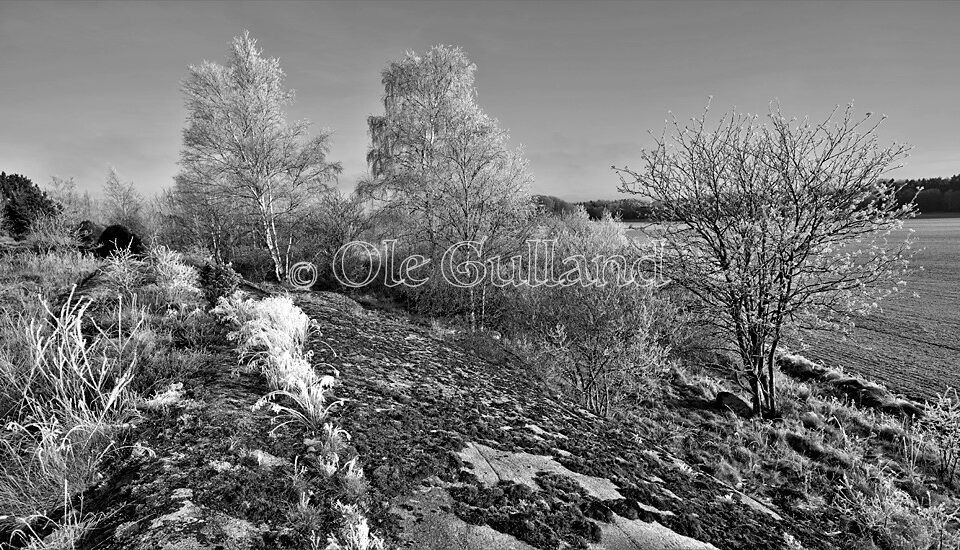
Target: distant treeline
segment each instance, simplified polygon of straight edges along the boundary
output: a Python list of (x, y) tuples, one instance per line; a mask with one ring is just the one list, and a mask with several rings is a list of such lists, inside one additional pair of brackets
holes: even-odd
[(960, 174), (947, 178), (935, 178), (903, 181), (906, 185), (900, 194), (901, 202), (905, 203), (916, 194), (916, 203), (921, 213), (931, 213), (960, 212)]
[(558, 215), (575, 211), (578, 206), (583, 206), (591, 219), (600, 219), (605, 210), (625, 220), (642, 220), (650, 217), (652, 209), (651, 202), (642, 200), (630, 198), (611, 200), (596, 200), (572, 203), (553, 196), (543, 195), (535, 195), (534, 199), (537, 204), (543, 207), (544, 211)]
[[(960, 173), (949, 178), (933, 178), (900, 180), (896, 182), (906, 184), (898, 196), (902, 204), (907, 203), (915, 194), (917, 207), (921, 213), (937, 213), (960, 212)], [(569, 202), (550, 195), (535, 195), (533, 200), (547, 212), (558, 215), (575, 211), (578, 206), (583, 206), (592, 219), (599, 219), (605, 210), (625, 220), (644, 220), (650, 218), (654, 205), (648, 201), (630, 198), (610, 200), (597, 200), (578, 202)]]

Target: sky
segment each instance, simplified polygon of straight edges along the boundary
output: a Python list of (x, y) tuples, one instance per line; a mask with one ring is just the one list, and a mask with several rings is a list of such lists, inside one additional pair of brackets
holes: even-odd
[(671, 112), (682, 119), (699, 114), (711, 95), (713, 111), (768, 112), (770, 100), (778, 100), (786, 114), (822, 118), (837, 105), (854, 101), (858, 110), (887, 114), (879, 136), (885, 141), (907, 142), (915, 148), (895, 177), (951, 176), (960, 170), (960, 2), (597, 2), (524, 1), (374, 2), (114, 2), (0, 0), (0, 171), (24, 174), (43, 186), (53, 176), (74, 177), (81, 189), (97, 193), (111, 165), (146, 196), (173, 184), (186, 116), (179, 87), (189, 66), (205, 60), (224, 62), (232, 37), (248, 29), (269, 57), (279, 58), (297, 98), (288, 115), (334, 131), (330, 158), (344, 164), (339, 186), (349, 190), (366, 171), (367, 115), (382, 112), (380, 71), (407, 51), (422, 52), (437, 44), (459, 44), (475, 64), (479, 105), (511, 132), (511, 144), (523, 147), (535, 180), (533, 191), (572, 200), (617, 197), (617, 178), (610, 165), (638, 164), (639, 152), (650, 145)]

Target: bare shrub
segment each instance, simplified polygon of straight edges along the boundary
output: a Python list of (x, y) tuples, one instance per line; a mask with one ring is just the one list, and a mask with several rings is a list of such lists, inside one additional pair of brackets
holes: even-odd
[(60, 250), (77, 250), (80, 245), (80, 236), (75, 227), (70, 226), (68, 221), (63, 216), (55, 216), (51, 217), (42, 217), (37, 219), (31, 224), (30, 233), (26, 236), (25, 241), (32, 250), (41, 253), (47, 253)]
[(151, 285), (157, 294), (158, 302), (164, 305), (175, 305), (195, 302), (200, 298), (199, 279), (197, 270), (185, 263), (181, 254), (164, 246), (156, 246), (151, 249), (147, 257), (147, 264), (152, 280)]
[(105, 261), (102, 273), (105, 286), (126, 298), (132, 298), (136, 293), (147, 281), (146, 265), (144, 261), (138, 258), (128, 249), (121, 249), (108, 256)]
[[(643, 400), (660, 386), (655, 381), (668, 367), (669, 349), (661, 332), (663, 312), (668, 310), (667, 302), (656, 297), (653, 290), (632, 285), (621, 286), (616, 281), (617, 270), (623, 268), (614, 264), (598, 265), (595, 276), (605, 275), (606, 283), (589, 285), (520, 287), (511, 298), (516, 314), (511, 321), (513, 329), (534, 334), (551, 357), (553, 365), (575, 395), (592, 411), (605, 416), (614, 404), (629, 396)], [(638, 254), (626, 237), (622, 224), (608, 215), (599, 221), (590, 221), (583, 208), (552, 223), (546, 227), (545, 238), (557, 239), (556, 258), (582, 255), (588, 258), (622, 256), (630, 259)], [(554, 265), (555, 270), (570, 268)]]
[(664, 240), (664, 267), (672, 281), (695, 297), (703, 318), (711, 324), (712, 332), (740, 357), (732, 371), (746, 381), (757, 415), (776, 416), (775, 360), (779, 344), (801, 326), (848, 327), (852, 316), (875, 310), (879, 299), (897, 290), (909, 256), (909, 240), (896, 246), (885, 238), (916, 212), (912, 202), (901, 206), (900, 197), (906, 185), (882, 178), (907, 155), (908, 147), (899, 144), (879, 145), (877, 118), (855, 115), (852, 105), (835, 111), (823, 121), (785, 117), (776, 105), (766, 119), (734, 112), (722, 115), (715, 128), (706, 123), (708, 112), (686, 124), (675, 119), (655, 140), (652, 148), (641, 153), (641, 169), (615, 168), (621, 178), (621, 191), (651, 198), (657, 205), (652, 232)]
[(925, 414), (921, 421), (921, 425), (927, 432), (938, 453), (939, 458), (938, 473), (943, 481), (949, 484), (953, 484), (960, 462), (960, 400), (955, 389), (949, 388), (943, 393), (938, 395), (936, 400), (928, 403), (925, 408)]

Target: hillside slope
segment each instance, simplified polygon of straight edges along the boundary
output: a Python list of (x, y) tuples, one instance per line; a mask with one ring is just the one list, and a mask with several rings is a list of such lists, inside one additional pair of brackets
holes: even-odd
[[(296, 294), (297, 303), (318, 325), (308, 342), (315, 370), (340, 373), (334, 396), (346, 402), (335, 411), (336, 422), (352, 436), (350, 454), (359, 457), (366, 479), (371, 524), (391, 548), (503, 550), (582, 548), (623, 550), (810, 549), (839, 547), (816, 510), (761, 503), (665, 450), (664, 442), (648, 440), (638, 419), (604, 420), (554, 394), (520, 359), (488, 360), (401, 315), (366, 310), (345, 296), (327, 293)], [(268, 390), (262, 377), (237, 366), (236, 354), (220, 336), (210, 358), (176, 388), (174, 399), (141, 410), (142, 418), (123, 436), (124, 453), (109, 465), (107, 478), (84, 495), (83, 508), (99, 515), (97, 525), (83, 540), (83, 549), (300, 548), (315, 533), (329, 533), (336, 520), (332, 511), (321, 507), (306, 515), (297, 506), (295, 466), (314, 454), (313, 443), (297, 430), (278, 429), (270, 410), (254, 406)], [(314, 479), (309, 490), (320, 503), (339, 489)], [(310, 548), (324, 548), (326, 541), (317, 539)], [(689, 410), (690, 422), (698, 422), (697, 411)]]
[(372, 517), (397, 543), (412, 548), (556, 548), (560, 547), (637, 548), (785, 548), (791, 539), (802, 541), (804, 548), (826, 548), (834, 546), (809, 519), (775, 511), (669, 455), (653, 441), (644, 441), (630, 421), (606, 421), (546, 393), (543, 386), (520, 361), (493, 363), (448, 342), (401, 316), (363, 310), (349, 299), (333, 294), (301, 295), (298, 305), (319, 323), (320, 334), (311, 340), (316, 360), (329, 363), (340, 372), (342, 384), (336, 394), (349, 400), (340, 412), (340, 423), (351, 433), (371, 486), (371, 500), (377, 507)]

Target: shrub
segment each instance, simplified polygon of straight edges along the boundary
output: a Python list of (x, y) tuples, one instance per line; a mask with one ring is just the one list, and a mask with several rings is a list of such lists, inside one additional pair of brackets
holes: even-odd
[(206, 263), (199, 269), (199, 280), (203, 293), (205, 299), (210, 306), (215, 306), (220, 298), (229, 296), (237, 291), (241, 278), (239, 274), (229, 265), (210, 263)]
[(202, 293), (198, 287), (198, 274), (194, 268), (185, 264), (181, 255), (177, 252), (163, 246), (151, 248), (146, 259), (152, 281), (152, 288), (156, 291), (159, 304), (167, 306), (195, 302)]
[(275, 280), (274, 264), (269, 252), (259, 247), (247, 246), (242, 246), (237, 248), (232, 258), (232, 265), (235, 270), (248, 280), (253, 281), (258, 281)]
[(32, 223), (30, 231), (25, 237), (25, 241), (32, 250), (39, 253), (48, 253), (61, 250), (75, 250), (80, 248), (80, 236), (77, 230), (69, 226), (61, 216), (55, 217), (44, 217), (38, 218)]
[(945, 483), (952, 484), (955, 478), (960, 461), (960, 400), (954, 388), (950, 388), (942, 394), (938, 394), (937, 399), (927, 404), (921, 424), (928, 433), (937, 450), (939, 457), (938, 473)]
[(102, 272), (102, 277), (106, 287), (126, 298), (131, 298), (147, 281), (146, 264), (129, 250), (121, 249), (107, 257)]
[[(656, 297), (651, 289), (618, 285), (615, 281), (617, 266), (610, 264), (601, 269), (608, 282), (604, 285), (526, 286), (515, 289), (510, 301), (516, 313), (505, 321), (511, 331), (535, 335), (551, 357), (553, 365), (577, 398), (588, 408), (602, 415), (608, 414), (612, 405), (629, 396), (643, 398), (659, 386), (653, 382), (667, 366), (669, 350), (658, 327), (663, 324), (662, 313), (668, 310), (666, 301)], [(599, 221), (590, 221), (582, 207), (574, 214), (550, 220), (543, 237), (557, 240), (555, 257), (560, 258), (581, 255), (587, 258), (621, 256), (632, 259), (635, 252), (629, 244), (622, 225), (608, 215)], [(557, 261), (553, 267), (557, 276), (562, 268)]]
[(107, 288), (130, 300), (137, 299), (157, 309), (162, 309), (194, 303), (199, 299), (201, 292), (197, 285), (198, 279), (196, 270), (183, 262), (180, 254), (165, 247), (159, 246), (150, 249), (145, 256), (138, 256), (128, 249), (121, 249), (111, 254), (107, 258), (102, 271), (102, 279)]
[(95, 251), (96, 255), (101, 258), (105, 258), (111, 255), (125, 250), (137, 256), (144, 254), (146, 248), (139, 236), (134, 233), (129, 229), (122, 225), (111, 225), (103, 230), (98, 239), (98, 245)]
[(89, 220), (84, 220), (78, 223), (75, 230), (81, 245), (85, 250), (91, 251), (95, 249), (99, 241), (99, 239), (105, 228), (96, 222)]

